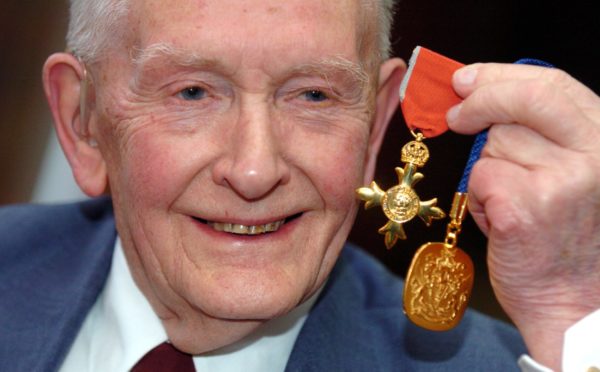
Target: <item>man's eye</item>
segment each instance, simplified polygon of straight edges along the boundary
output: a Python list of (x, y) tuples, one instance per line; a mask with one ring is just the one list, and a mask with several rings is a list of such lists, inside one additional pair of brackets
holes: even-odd
[(319, 90), (310, 90), (303, 92), (302, 97), (308, 101), (313, 102), (322, 102), (328, 99), (329, 97), (323, 92)]
[(194, 86), (195, 87), (190, 87), (186, 88), (179, 92), (179, 96), (185, 100), (199, 100), (205, 97), (206, 95), (206, 91), (200, 87)]

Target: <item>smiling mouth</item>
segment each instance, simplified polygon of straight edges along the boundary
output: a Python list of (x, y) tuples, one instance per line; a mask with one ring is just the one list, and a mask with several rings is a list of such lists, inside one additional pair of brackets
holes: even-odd
[(213, 228), (216, 231), (230, 233), (240, 235), (257, 235), (276, 232), (285, 224), (299, 217), (303, 213), (299, 213), (284, 219), (264, 224), (256, 225), (246, 225), (233, 223), (208, 221), (193, 216), (195, 220)]

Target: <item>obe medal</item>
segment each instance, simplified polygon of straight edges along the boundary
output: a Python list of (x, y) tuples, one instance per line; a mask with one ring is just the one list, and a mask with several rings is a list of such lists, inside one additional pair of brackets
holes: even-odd
[(425, 176), (416, 170), (424, 166), (429, 157), (429, 152), (423, 141), (424, 136), (420, 133), (416, 134), (412, 132), (416, 139), (408, 143), (402, 148), (401, 159), (405, 164), (404, 168), (396, 167), (395, 170), (398, 177), (398, 184), (384, 192), (374, 180), (369, 187), (362, 187), (356, 190), (357, 196), (365, 202), (365, 209), (380, 205), (389, 221), (377, 231), (385, 236), (385, 244), (387, 249), (391, 249), (398, 239), (406, 239), (403, 223), (407, 222), (418, 216), (429, 226), (433, 219), (441, 219), (445, 217), (444, 212), (436, 206), (437, 198), (422, 202), (412, 187)]

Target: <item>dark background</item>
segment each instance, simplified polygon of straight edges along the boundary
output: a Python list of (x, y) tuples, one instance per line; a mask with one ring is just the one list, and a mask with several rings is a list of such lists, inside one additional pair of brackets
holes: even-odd
[[(398, 4), (393, 41), (394, 54), (407, 60), (416, 45), (422, 45), (464, 63), (490, 61), (511, 62), (524, 57), (543, 59), (567, 71), (596, 91), (600, 92), (600, 75), (597, 71), (599, 59), (598, 45), (600, 16), (593, 5), (595, 1), (526, 1), (476, 0), (456, 1), (406, 0)], [(64, 49), (67, 16), (67, 1), (23, 0), (1, 0), (0, 5), (0, 204), (28, 201), (39, 170), (46, 141), (51, 129), (51, 119), (45, 104), (40, 79), (40, 71), (46, 56), (52, 52)], [(413, 252), (426, 241), (439, 241), (444, 238), (446, 221), (438, 221), (429, 229), (419, 219), (406, 225), (408, 240), (399, 242), (393, 250), (387, 251), (377, 229), (386, 222), (381, 212), (374, 209), (359, 214), (351, 239), (382, 259), (394, 272), (404, 275)], [(433, 156), (422, 171), (426, 176), (416, 189), (423, 200), (438, 196), (440, 206), (447, 211), (467, 157), (472, 138), (449, 134), (426, 141)], [(485, 240), (469, 218), (458, 243), (474, 260), (477, 274), (472, 305), (499, 317), (503, 316), (491, 294), (485, 266)], [(376, 179), (385, 189), (397, 183), (393, 168), (402, 165), (399, 160), (400, 147), (411, 138), (398, 112), (388, 133), (380, 155)]]

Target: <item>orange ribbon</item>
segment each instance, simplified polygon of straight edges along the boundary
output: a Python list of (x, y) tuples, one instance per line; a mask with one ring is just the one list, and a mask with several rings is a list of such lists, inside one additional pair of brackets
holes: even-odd
[(418, 46), (414, 50), (409, 63), (409, 68), (402, 82), (400, 89), (400, 96), (401, 106), (406, 123), (411, 131), (419, 130), (427, 138), (435, 137), (447, 131), (446, 113), (453, 106), (461, 102), (462, 98), (457, 95), (452, 87), (452, 76), (455, 71), (465, 65), (460, 63), (425, 48)]

